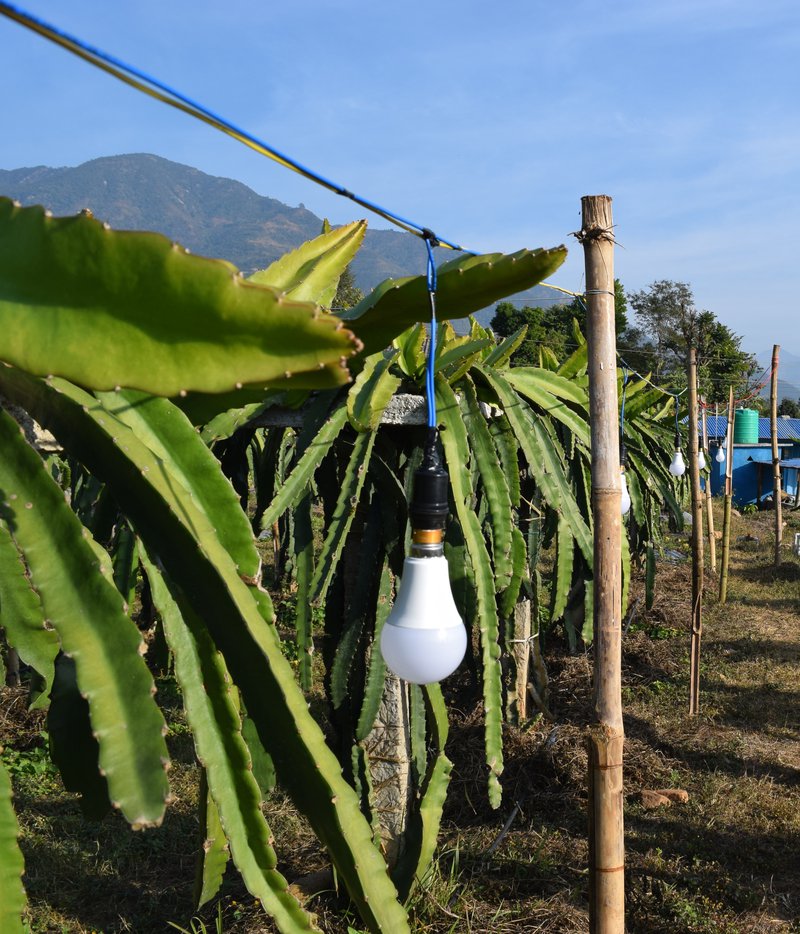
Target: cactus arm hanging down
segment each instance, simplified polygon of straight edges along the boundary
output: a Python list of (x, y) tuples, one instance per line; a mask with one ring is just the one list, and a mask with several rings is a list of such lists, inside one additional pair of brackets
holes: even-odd
[(503, 769), (502, 730), (502, 690), (499, 660), (500, 655), (499, 632), (494, 583), (490, 561), (479, 521), (472, 507), (473, 493), (467, 465), (470, 459), (468, 441), (455, 395), (447, 383), (439, 379), (436, 386), (437, 410), (445, 429), (441, 434), (457, 516), (461, 526), (475, 581), (478, 607), (477, 620), (481, 638), (486, 754), (489, 771), (489, 800), (493, 808), (499, 807), (502, 792), (498, 777)]
[(419, 801), (410, 817), (405, 849), (393, 875), (402, 898), (406, 898), (415, 886), (423, 882), (431, 864), (438, 839), (443, 809), (453, 764), (444, 753), (449, 727), (446, 707), (439, 684), (431, 684), (423, 689), (433, 755), (419, 793)]
[(133, 390), (96, 394), (103, 406), (130, 429), (159, 458), (169, 464), (170, 475), (180, 481), (212, 523), (221, 542), (236, 563), (242, 576), (253, 580), (259, 575), (260, 561), (249, 522), (239, 505), (238, 498), (230, 482), (219, 469), (219, 462), (204, 443), (200, 443), (196, 431), (184, 414), (170, 401)]
[(367, 473), (376, 435), (375, 431), (356, 434), (351, 455), (342, 481), (339, 495), (309, 588), (312, 603), (319, 603), (323, 601), (353, 520)]
[(498, 412), (489, 422), (489, 429), (494, 441), (509, 488), (509, 493), (512, 506), (516, 509), (520, 506), (521, 496), (518, 453), (519, 448), (507, 418), (502, 412)]
[(162, 732), (166, 726), (152, 696), (154, 684), (142, 657), (143, 642), (137, 629), (124, 613), (121, 595), (99, 569), (97, 554), (86, 539), (87, 533), (67, 504), (60, 489), (47, 473), (41, 459), (20, 434), (17, 424), (0, 411), (0, 479), (2, 519), (25, 558), (33, 586), (40, 596), (44, 611), (58, 633), (63, 651), (75, 661), (80, 690), (89, 702), (92, 727), (100, 747), (99, 764), (107, 780), (111, 799), (135, 828), (161, 823), (168, 791), (165, 770), (167, 751)]
[(371, 829), (360, 811), (359, 799), (341, 775), (340, 766), (311, 714), (288, 661), (283, 657), (277, 632), (264, 619), (249, 588), (242, 581), (206, 519), (182, 487), (164, 476), (151, 452), (92, 397), (64, 381), (52, 380), (52, 385), (7, 368), (0, 368), (0, 392), (22, 405), (55, 434), (68, 450), (111, 486), (121, 508), (131, 518), (148, 549), (157, 553), (167, 573), (181, 588), (197, 614), (202, 617), (223, 657), (267, 751), (272, 755), (279, 777), (331, 856), (363, 918), (372, 931), (408, 932), (408, 922), (382, 858), (373, 845)]
[(327, 308), (331, 308), (336, 292), (340, 277), (354, 257), (363, 241), (367, 225), (365, 221), (356, 221), (335, 230), (326, 232), (284, 255), (266, 269), (256, 272), (247, 279), (251, 283), (268, 286), (284, 292), (287, 297), (300, 301), (314, 302)]
[(388, 371), (400, 352), (396, 349), (390, 352), (369, 356), (364, 362), (364, 366), (348, 393), (347, 405), (348, 417), (352, 426), (359, 432), (378, 429), (383, 412), (400, 383), (400, 378)]
[(506, 620), (510, 619), (513, 615), (523, 581), (527, 575), (528, 557), (525, 537), (516, 525), (512, 528), (512, 575), (509, 584), (500, 596), (499, 609), (501, 619)]
[(311, 513), (312, 497), (308, 492), (299, 502), (294, 513), (295, 527), (294, 545), (295, 551), (295, 577), (297, 585), (297, 596), (295, 620), (296, 647), (299, 681), (303, 691), (310, 691), (312, 687), (312, 662), (313, 642), (312, 625), (311, 582), (314, 571), (314, 553)]
[[(504, 297), (534, 286), (552, 274), (562, 263), (567, 255), (564, 246), (551, 249), (523, 250), (513, 254), (492, 254), (457, 258), (439, 268), (437, 276), (437, 317), (440, 321), (465, 317)], [(339, 315), (364, 343), (364, 355), (379, 351), (390, 344), (396, 336), (418, 321), (426, 320), (429, 315), (426, 276), (418, 276), (397, 280), (387, 280), (379, 285), (355, 307)]]
[(328, 416), (311, 443), (307, 447), (270, 504), (265, 511), (260, 524), (264, 528), (269, 528), (288, 509), (295, 505), (304, 494), (316, 470), (347, 422), (347, 412), (346, 405), (344, 401)]
[(187, 715), (192, 728), (198, 759), (205, 770), (209, 788), (234, 860), (250, 893), (258, 898), (284, 934), (314, 929), (313, 921), (288, 890), (287, 882), (276, 869), (277, 859), (270, 842), (270, 830), (260, 809), (261, 792), (253, 775), (250, 754), (242, 736), (238, 703), (234, 698), (236, 689), (206, 629), (189, 608), (180, 609), (168, 585), (149, 558), (142, 555), (155, 603), (164, 625), (165, 636), (174, 656), (176, 677), (180, 683)]
[(228, 843), (220, 819), (217, 807), (209, 792), (206, 771), (200, 767), (200, 784), (198, 796), (198, 814), (202, 844), (202, 852), (198, 860), (196, 875), (194, 899), (198, 909), (215, 897), (221, 887), (230, 856)]
[(549, 506), (564, 515), (583, 555), (591, 565), (593, 551), (591, 534), (572, 493), (555, 443), (502, 375), (479, 367), (480, 374), (494, 392), (510, 423), (530, 469)]
[(57, 659), (47, 718), (50, 757), (59, 770), (65, 789), (81, 795), (80, 806), (84, 815), (91, 820), (101, 820), (111, 808), (107, 781), (99, 769), (99, 744), (93, 734), (89, 705), (80, 693), (74, 660), (62, 654)]
[(296, 386), (305, 385), (301, 374), (308, 373), (314, 386), (322, 374), (328, 387), (349, 381), (345, 362), (360, 347), (351, 333), (335, 318), (314, 305), (283, 297), (279, 291), (246, 283), (229, 263), (196, 257), (157, 233), (115, 232), (86, 214), (68, 218), (49, 218), (40, 207), (22, 208), (0, 197), (0, 359), (38, 375), (57, 374), (94, 389), (111, 389), (121, 385), (169, 397), (186, 391), (223, 392), (254, 383), (282, 382), (290, 373)]
[(8, 644), (17, 649), (22, 659), (36, 670), (44, 680), (44, 688), (34, 704), (35, 708), (46, 704), (54, 674), (54, 661), (59, 649), (58, 636), (54, 630), (46, 628), (45, 615), (40, 598), (32, 586), (22, 557), (5, 523), (0, 520), (0, 625), (4, 630)]
[(636, 523), (640, 526), (646, 526), (647, 519), (639, 476), (635, 471), (626, 471), (626, 478), (631, 500), (631, 509)]
[(476, 460), (483, 489), (486, 495), (491, 521), (496, 590), (500, 591), (506, 588), (510, 582), (512, 573), (511, 551), (512, 547), (512, 510), (509, 489), (489, 428), (479, 405), (474, 385), (471, 380), (466, 379), (461, 383), (462, 395), (461, 408), (472, 454)]
[(522, 327), (498, 343), (496, 347), (484, 358), (484, 365), (499, 369), (506, 367), (511, 357), (523, 342), (527, 334), (528, 325), (523, 325)]
[(391, 609), (391, 595), (392, 585), (388, 562), (385, 562), (382, 569), (378, 593), (374, 636), (369, 653), (367, 673), (365, 678), (364, 695), (354, 736), (359, 743), (365, 740), (374, 726), (380, 706), (386, 673), (386, 665), (382, 655), (378, 648), (382, 629)]
[(570, 379), (580, 376), (584, 376), (588, 367), (588, 345), (584, 342), (557, 368), (557, 374), (565, 378)]
[(621, 618), (625, 617), (627, 612), (631, 579), (631, 555), (629, 539), (623, 526), (623, 533), (621, 537), (621, 556), (622, 578), (621, 613)]
[(553, 620), (559, 619), (563, 616), (567, 606), (572, 580), (574, 557), (574, 540), (569, 525), (563, 516), (559, 516), (556, 540), (556, 557), (553, 581), (553, 594), (551, 616)]
[(27, 904), (22, 879), (24, 868), (24, 860), (18, 844), (19, 829), (12, 803), (12, 790), (10, 778), (1, 760), (0, 762), (0, 929), (6, 934), (23, 934), (29, 929), (23, 924), (22, 915)]
[(424, 324), (417, 323), (394, 338), (392, 345), (399, 350), (398, 365), (402, 372), (412, 379), (418, 379), (424, 370), (425, 364), (424, 346), (426, 333)]
[(588, 447), (590, 443), (588, 420), (588, 413), (578, 414), (566, 405), (567, 400), (585, 409), (588, 401), (585, 393), (572, 382), (544, 369), (530, 367), (509, 370), (504, 376), (518, 393), (528, 399), (549, 416), (563, 423)]

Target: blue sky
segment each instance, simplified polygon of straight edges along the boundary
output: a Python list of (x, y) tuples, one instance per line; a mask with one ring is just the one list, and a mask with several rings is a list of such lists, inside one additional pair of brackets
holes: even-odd
[[(777, 344), (800, 356), (795, 253), (800, 208), (800, 9), (795, 0), (641, 0), (496, 3), (406, 0), (401, 4), (332, 0), (308, 0), (282, 4), (251, 0), (132, 0), (113, 4), (96, 0), (26, 0), (22, 8), (155, 75), (321, 173), (477, 252), (569, 244), (571, 257), (552, 281), (572, 290), (582, 289), (582, 254), (570, 233), (579, 227), (582, 194), (611, 194), (618, 240), (616, 273), (629, 291), (661, 278), (690, 282), (697, 302), (745, 338), (744, 348), (757, 353)], [(0, 79), (4, 91), (0, 167), (76, 165), (97, 156), (147, 151), (243, 182), (262, 193), (344, 223), (363, 212), (214, 131), (136, 92), (4, 18), (0, 18)]]

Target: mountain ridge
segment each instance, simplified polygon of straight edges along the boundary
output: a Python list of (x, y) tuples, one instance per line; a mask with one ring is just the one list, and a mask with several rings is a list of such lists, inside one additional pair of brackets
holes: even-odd
[[(208, 175), (200, 170), (146, 152), (95, 158), (76, 167), (26, 167), (0, 171), (0, 193), (27, 205), (40, 204), (57, 215), (70, 215), (86, 208), (116, 229), (154, 230), (182, 244), (196, 254), (226, 259), (248, 274), (269, 265), (285, 253), (320, 233), (323, 221), (302, 205), (293, 208), (269, 196), (260, 195), (242, 183), (225, 177)], [(424, 274), (427, 252), (418, 237), (403, 231), (368, 228), (363, 244), (351, 266), (357, 286), (367, 292), (386, 279)], [(541, 286), (520, 294), (517, 298), (536, 304), (553, 303), (553, 292)], [(437, 248), (436, 257), (438, 264), (454, 257), (453, 251)], [(478, 313), (479, 320), (486, 324), (494, 312), (491, 308)]]

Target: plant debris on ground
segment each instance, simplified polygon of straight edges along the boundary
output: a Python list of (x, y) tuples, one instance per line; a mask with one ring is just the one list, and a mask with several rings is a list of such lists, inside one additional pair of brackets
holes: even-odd
[[(643, 586), (635, 585), (623, 643), (628, 930), (637, 934), (800, 932), (800, 562), (787, 547), (800, 525), (797, 511), (788, 514), (783, 563), (773, 567), (773, 514), (763, 513), (734, 519), (727, 605), (717, 605), (717, 578), (707, 565), (699, 716), (688, 716), (688, 668), (691, 568), (688, 562), (661, 561), (653, 609), (644, 612)], [(412, 928), (421, 932), (587, 932), (586, 755), (583, 736), (591, 714), (591, 655), (571, 655), (553, 632), (545, 644), (553, 720), (538, 719), (521, 729), (507, 727), (503, 806), (492, 812), (486, 797), (480, 710), (462, 709), (455, 715), (448, 750), (454, 767), (436, 860), (430, 876), (411, 898)], [(28, 712), (24, 690), (5, 687), (0, 693), (0, 739), (3, 760), (11, 774), (21, 826), (32, 932), (93, 932), (220, 931), (253, 934), (275, 930), (229, 868), (221, 898), (195, 916), (192, 903), (194, 864), (199, 838), (196, 810), (198, 772), (176, 685), (166, 677), (158, 682), (170, 717), (171, 782), (174, 799), (162, 828), (136, 833), (114, 814), (97, 824), (83, 819), (75, 796), (66, 792), (47, 754), (43, 712)], [(278, 790), (267, 806), (283, 873), (291, 880), (317, 872), (321, 891), (308, 901), (326, 932), (360, 931), (358, 920), (327, 882), (325, 856), (304, 822)], [(674, 791), (656, 808), (644, 791)]]

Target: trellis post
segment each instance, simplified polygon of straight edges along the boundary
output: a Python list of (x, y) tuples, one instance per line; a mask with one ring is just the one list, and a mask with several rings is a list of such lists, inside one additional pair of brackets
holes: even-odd
[(689, 348), (687, 372), (688, 383), (689, 427), (689, 469), (691, 492), (692, 524), (692, 606), (690, 636), (690, 677), (689, 710), (690, 715), (697, 715), (699, 708), (700, 652), (702, 633), (702, 610), (703, 568), (704, 556), (702, 526), (703, 503), (700, 486), (698, 431), (697, 359), (696, 349), (692, 344)]
[(731, 518), (732, 504), (732, 474), (733, 446), (735, 411), (733, 401), (733, 386), (729, 390), (725, 474), (724, 504), (719, 599), (720, 604), (726, 604), (727, 594), (728, 574), (730, 551)]
[(772, 356), (771, 387), (770, 397), (771, 403), (770, 417), (771, 421), (771, 435), (773, 478), (773, 503), (775, 514), (775, 531), (774, 564), (776, 568), (781, 564), (782, 521), (782, 488), (780, 468), (780, 450), (778, 446), (777, 428), (778, 384), (778, 372), (780, 345), (774, 345)]
[(593, 611), (595, 667), (594, 672), (594, 721), (588, 732), (589, 782), (590, 931), (594, 934), (622, 934), (624, 927), (623, 727), (621, 695), (621, 546), (622, 524), (614, 290), (614, 245), (611, 198), (603, 195), (582, 197), (582, 226), (577, 236), (584, 248), (586, 274), (588, 359), (592, 463), (592, 504), (594, 524)]
[[(714, 573), (717, 567), (716, 556), (716, 542), (714, 526), (713, 503), (711, 488), (710, 470), (705, 483), (704, 495), (706, 507), (707, 531), (710, 568)], [(709, 467), (713, 466), (711, 460), (711, 453), (708, 444), (707, 417), (705, 405), (703, 405), (701, 417), (702, 427), (703, 451), (709, 463)]]

